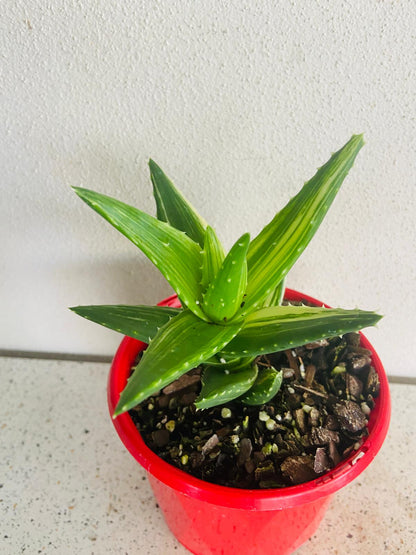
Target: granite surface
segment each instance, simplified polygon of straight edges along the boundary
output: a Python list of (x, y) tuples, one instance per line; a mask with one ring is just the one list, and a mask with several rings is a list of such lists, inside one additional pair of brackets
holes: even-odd
[[(10, 358), (0, 358), (0, 388), (2, 400), (0, 407), (0, 554), (34, 553), (85, 554), (143, 554), (184, 555), (190, 553), (172, 537), (155, 502), (143, 471), (125, 449), (116, 435), (107, 413), (106, 392), (107, 364), (98, 363)], [(414, 474), (416, 447), (412, 426), (416, 416), (416, 386), (392, 384), (393, 415), (389, 436), (375, 461), (350, 485), (337, 493), (316, 535), (297, 551), (295, 555), (378, 555), (382, 553), (414, 554), (416, 550), (416, 485)]]

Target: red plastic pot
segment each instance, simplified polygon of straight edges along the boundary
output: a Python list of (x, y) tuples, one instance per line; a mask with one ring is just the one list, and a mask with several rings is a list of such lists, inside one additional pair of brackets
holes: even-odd
[[(199, 555), (217, 554), (262, 555), (269, 553), (276, 555), (290, 554), (309, 538), (316, 530), (328, 506), (333, 493), (350, 483), (369, 465), (379, 450), (386, 436), (390, 420), (391, 406), (387, 377), (379, 358), (366, 338), (361, 333), (361, 345), (373, 352), (372, 363), (378, 373), (380, 381), (380, 393), (368, 424), (369, 434), (360, 448), (331, 471), (311, 482), (281, 489), (259, 490), (244, 490), (216, 485), (197, 479), (165, 462), (147, 447), (127, 412), (112, 420), (121, 440), (136, 460), (147, 470), (150, 483), (170, 529), (179, 541), (192, 552)], [(127, 380), (132, 365), (137, 355), (147, 345), (137, 340), (125, 336), (119, 347), (111, 367), (108, 384), (108, 399), (109, 409), (112, 414)], [(320, 301), (287, 288), (285, 297), (292, 301), (306, 300), (321, 306)], [(180, 306), (175, 295), (159, 303), (168, 306)]]

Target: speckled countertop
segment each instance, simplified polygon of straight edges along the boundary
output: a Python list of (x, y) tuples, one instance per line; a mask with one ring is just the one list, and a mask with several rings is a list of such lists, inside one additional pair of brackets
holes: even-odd
[[(106, 398), (107, 363), (98, 363), (12, 358), (2, 357), (0, 361), (0, 523), (0, 553), (9, 555), (46, 553), (71, 554), (185, 555), (189, 552), (175, 540), (167, 528), (153, 497), (144, 472), (126, 450), (117, 437), (107, 413)], [(296, 555), (378, 555), (382, 553), (416, 554), (416, 486), (415, 475), (416, 445), (413, 429), (416, 418), (416, 386), (392, 384), (393, 415), (389, 435), (380, 453), (370, 467), (350, 485), (337, 493), (316, 535), (297, 551)]]

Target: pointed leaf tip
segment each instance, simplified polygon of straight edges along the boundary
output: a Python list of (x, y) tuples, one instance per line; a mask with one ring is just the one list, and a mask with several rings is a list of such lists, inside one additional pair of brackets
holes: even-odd
[(205, 316), (195, 301), (201, 296), (201, 272), (200, 268), (202, 263), (199, 246), (189, 236), (168, 224), (114, 198), (87, 189), (77, 188), (76, 192), (81, 199), (140, 249), (161, 272), (189, 308), (196, 314), (206, 320)]
[(230, 250), (223, 262), (214, 279), (208, 287), (206, 292), (203, 297), (202, 307), (206, 315), (214, 321), (219, 322), (230, 320), (236, 313), (242, 302), (247, 286), (247, 261), (246, 257), (250, 239), (250, 235), (246, 233), (239, 238)]
[(316, 340), (359, 330), (375, 324), (380, 320), (380, 316), (372, 312), (357, 310), (333, 309), (318, 307), (293, 306), (289, 305), (263, 308), (249, 315), (245, 321), (244, 326), (237, 336), (221, 351), (228, 355), (239, 356), (243, 352), (253, 356), (269, 352), (273, 352), (302, 345)]
[(153, 191), (156, 204), (158, 219), (168, 223), (173, 227), (185, 233), (194, 241), (203, 247), (206, 223), (163, 171), (151, 158), (149, 162), (150, 175), (153, 186)]
[(209, 284), (213, 282), (222, 264), (225, 257), (224, 250), (214, 229), (208, 225), (205, 231), (203, 250), (201, 254), (202, 258), (202, 276), (201, 283), (203, 292), (205, 292)]
[(247, 256), (248, 270), (247, 302), (244, 310), (248, 312), (255, 307), (261, 306), (270, 293), (285, 276), (307, 246), (319, 227), (334, 199), (342, 183), (352, 166), (357, 155), (364, 143), (362, 135), (353, 135), (349, 141), (329, 159), (303, 187), (260, 233), (251, 243)]
[(156, 335), (160, 327), (164, 325), (171, 319), (179, 314), (181, 310), (176, 308), (155, 306), (146, 306), (140, 305), (136, 306), (124, 305), (92, 305), (88, 306), (80, 306), (72, 308), (73, 312), (91, 321), (123, 334), (137, 339), (147, 343)]

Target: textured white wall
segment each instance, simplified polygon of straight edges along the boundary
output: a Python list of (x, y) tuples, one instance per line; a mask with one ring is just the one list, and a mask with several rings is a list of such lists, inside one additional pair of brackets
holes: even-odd
[(245, 229), (255, 234), (316, 170), (352, 133), (365, 132), (366, 144), (317, 236), (290, 274), (288, 284), (335, 305), (376, 309), (387, 315), (378, 328), (368, 332), (391, 374), (415, 375), (415, 195), (415, 46), (416, 12), (413, 1), (259, 1), (223, 2), (211, 0), (165, 1), (123, 0), (102, 2), (82, 0), (46, 2), (3, 0), (1, 41), (2, 67), (0, 119), (2, 123), (0, 220), (1, 238), (1, 348), (76, 353), (111, 354), (120, 336), (78, 318), (65, 309), (69, 305), (99, 303), (154, 303), (171, 291), (139, 251), (78, 200), (68, 186), (81, 185), (110, 194), (154, 213), (146, 162), (150, 155), (162, 166), (220, 234), (228, 247)]

